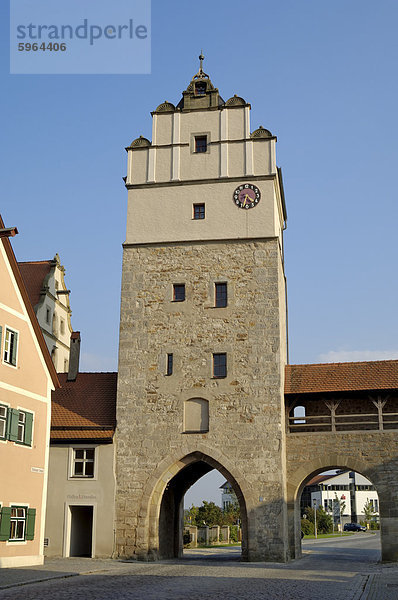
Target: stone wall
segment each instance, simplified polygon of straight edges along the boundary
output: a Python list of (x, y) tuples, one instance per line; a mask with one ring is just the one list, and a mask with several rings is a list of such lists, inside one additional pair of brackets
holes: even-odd
[[(285, 290), (278, 239), (258, 241), (231, 241), (139, 246), (125, 246), (124, 253), (121, 313), (116, 442), (117, 448), (116, 541), (118, 556), (159, 556), (158, 522), (163, 493), (171, 480), (184, 466), (183, 458), (198, 451), (215, 460), (235, 484), (235, 490), (246, 511), (247, 558), (251, 560), (286, 560), (288, 556), (286, 537), (285, 483), (283, 377), (285, 361)], [(209, 401), (209, 433), (184, 433), (183, 418), (184, 402), (191, 398), (203, 398)], [(226, 352), (228, 373), (225, 379), (212, 378), (212, 356), (213, 352)], [(214, 282), (228, 282), (228, 307), (214, 308)], [(172, 283), (186, 283), (186, 302), (172, 302)], [(166, 353), (173, 353), (174, 367), (172, 376), (166, 376)]]

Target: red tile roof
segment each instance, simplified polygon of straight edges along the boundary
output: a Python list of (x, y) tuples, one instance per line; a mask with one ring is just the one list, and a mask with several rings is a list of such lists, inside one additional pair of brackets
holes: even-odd
[(314, 476), (311, 480), (306, 483), (306, 486), (315, 485), (334, 477), (335, 477), (339, 474), (336, 473), (335, 474), (321, 475), (323, 474)]
[(43, 287), (43, 281), (50, 271), (53, 263), (50, 259), (44, 261), (40, 261), (18, 262), (19, 268), (32, 305), (34, 308), (40, 299), (40, 293)]
[(287, 365), (285, 371), (285, 394), (296, 394), (328, 392), (371, 390), (388, 389), (398, 389), (398, 360), (384, 360), (382, 361), (317, 364)]
[(109, 373), (79, 373), (75, 381), (67, 381), (67, 373), (57, 374), (62, 387), (54, 392), (52, 398), (51, 439), (56, 440), (72, 439), (76, 440), (95, 439), (106, 441), (112, 441), (116, 422), (116, 399), (117, 373), (111, 372)]
[(112, 441), (114, 430), (90, 430), (84, 431), (77, 429), (70, 429), (66, 430), (51, 430), (51, 441), (68, 441), (72, 440), (76, 442), (80, 442), (88, 440), (93, 441), (101, 441), (108, 442)]

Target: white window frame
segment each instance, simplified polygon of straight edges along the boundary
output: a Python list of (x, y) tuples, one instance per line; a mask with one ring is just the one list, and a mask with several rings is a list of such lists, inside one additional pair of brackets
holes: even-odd
[[(75, 481), (79, 480), (87, 482), (90, 481), (97, 480), (98, 476), (98, 460), (99, 454), (98, 449), (98, 445), (90, 444), (73, 444), (69, 449), (69, 462), (68, 479)], [(75, 450), (88, 450), (87, 449), (94, 450), (94, 461), (93, 476), (77, 475), (74, 474), (75, 456)]]
[(0, 411), (3, 407), (5, 410), (5, 417), (0, 416), (0, 422), (4, 422), (4, 434), (2, 437), (0, 434), (0, 442), (7, 442), (7, 431), (8, 413), (9, 405), (4, 403), (5, 402), (0, 401)]
[[(5, 332), (4, 333), (4, 346), (2, 356), (2, 362), (6, 365), (17, 369), (18, 362), (19, 346), (19, 336), (20, 338), (19, 330), (16, 329), (5, 324), (4, 328)], [(10, 351), (10, 343), (7, 339), (7, 332), (17, 335), (17, 344), (15, 356), (16, 356), (15, 365), (8, 360), (13, 356), (9, 357)]]
[[(16, 541), (17, 542), (25, 541), (26, 530), (27, 516), (27, 506), (17, 506), (13, 505), (15, 506), (10, 506), (11, 510), (10, 525), (10, 534), (9, 541), (12, 542)], [(23, 533), (22, 537), (11, 537), (12, 522), (16, 522), (15, 530), (17, 531), (19, 522), (23, 522)], [(13, 518), (12, 513), (13, 510), (16, 510), (17, 513), (19, 509), (24, 511), (24, 516), (22, 517), (17, 514)]]
[[(22, 502), (12, 502), (12, 501), (8, 503), (9, 507), (24, 508), (26, 509), (25, 524), (24, 534), (26, 534), (26, 524), (27, 520), (28, 510), (30, 508), (30, 504), (26, 502), (20, 503)], [(13, 540), (8, 539), (6, 542), (6, 546), (11, 546), (20, 545), (20, 546), (29, 544), (28, 543), (28, 542), (25, 538), (24, 540), (20, 539), (11, 539)]]

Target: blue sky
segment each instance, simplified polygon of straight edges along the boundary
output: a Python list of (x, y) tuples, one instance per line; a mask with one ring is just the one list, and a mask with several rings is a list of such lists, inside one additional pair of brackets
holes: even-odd
[(72, 325), (82, 333), (82, 370), (115, 370), (117, 366), (118, 327), (122, 247), (124, 240), (127, 196), (122, 179), (126, 172), (126, 146), (140, 134), (151, 138), (151, 110), (166, 99), (176, 104), (198, 66), (198, 54), (203, 47), (206, 70), (225, 99), (236, 93), (252, 104), (252, 130), (261, 124), (278, 136), (277, 159), (283, 170), (288, 217), (285, 241), (289, 305), (289, 342), (291, 363), (398, 358), (396, 250), (397, 197), (395, 177), (398, 162), (397, 75), (397, 25), (398, 5), (395, 1), (337, 0), (333, 2), (301, 0), (257, 1), (218, 3), (206, 0), (197, 3), (152, 1), (152, 71), (150, 75), (9, 75), (9, 16), (7, 2), (1, 2), (0, 70), (1, 162), (2, 195), (0, 209), (7, 226), (17, 226), (21, 234), (12, 241), (18, 260), (50, 259), (57, 251), (66, 269), (66, 281), (71, 293)]

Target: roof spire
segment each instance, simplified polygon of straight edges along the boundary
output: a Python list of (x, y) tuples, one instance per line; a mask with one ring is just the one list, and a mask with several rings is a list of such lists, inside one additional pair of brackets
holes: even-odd
[(203, 62), (204, 58), (205, 58), (203, 54), (203, 50), (201, 50), (201, 54), (199, 56), (200, 63), (199, 74), (203, 74)]

